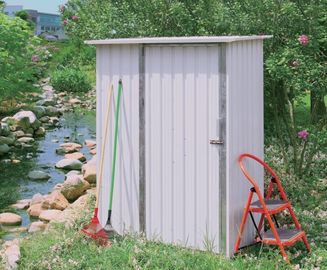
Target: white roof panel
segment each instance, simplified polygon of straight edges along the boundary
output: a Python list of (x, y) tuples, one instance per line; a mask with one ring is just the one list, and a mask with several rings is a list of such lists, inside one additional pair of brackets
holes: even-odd
[(260, 40), (267, 39), (273, 37), (270, 35), (254, 35), (252, 36), (207, 36), (185, 37), (162, 37), (140, 38), (131, 38), (113, 39), (95, 40), (91, 40), (85, 41), (86, 44), (95, 45), (105, 45), (122, 44), (120, 45), (127, 44), (178, 44), (201, 43), (227, 43), (240, 41), (255, 40)]

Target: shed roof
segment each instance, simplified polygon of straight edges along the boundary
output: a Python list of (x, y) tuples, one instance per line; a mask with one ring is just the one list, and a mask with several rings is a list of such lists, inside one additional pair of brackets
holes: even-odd
[(270, 35), (253, 35), (251, 36), (205, 36), (183, 37), (162, 37), (140, 38), (129, 38), (113, 39), (95, 40), (91, 40), (85, 41), (86, 44), (95, 45), (102, 45), (125, 44), (177, 44), (206, 43), (228, 43), (240, 41), (255, 40), (260, 40), (267, 39), (273, 37)]

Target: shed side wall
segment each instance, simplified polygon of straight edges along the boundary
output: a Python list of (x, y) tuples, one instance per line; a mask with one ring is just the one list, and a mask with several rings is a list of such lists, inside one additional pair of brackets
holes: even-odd
[[(101, 188), (99, 213), (100, 217), (100, 221), (102, 225), (106, 224), (109, 201), (109, 191), (112, 167), (113, 146), (114, 132), (114, 116), (116, 108), (118, 83), (119, 79), (122, 79), (123, 85), (123, 90), (120, 107), (117, 158), (112, 220), (114, 228), (120, 233), (127, 231), (139, 231), (139, 138), (139, 62), (139, 52), (138, 45), (132, 45), (124, 46), (113, 45), (109, 46), (99, 46), (97, 49), (97, 139), (98, 177), (99, 175), (100, 159), (104, 157), (104, 168)], [(108, 97), (110, 83), (113, 83), (114, 89), (114, 95), (109, 123), (109, 130), (107, 138), (107, 145), (104, 156), (101, 155), (101, 147), (104, 140), (102, 136), (105, 126), (105, 117), (108, 106)]]
[[(227, 230), (226, 251), (227, 255), (232, 255), (242, 216), (244, 207), (249, 193), (250, 185), (243, 175), (238, 164), (238, 159), (239, 155), (245, 152), (254, 154), (263, 159), (264, 151), (264, 133), (263, 110), (263, 41), (246, 41), (229, 44), (227, 48), (227, 154)], [(255, 235), (254, 225), (250, 224), (251, 220), (248, 218), (242, 241), (241, 246), (247, 245), (253, 243)], [(256, 180), (261, 188), (263, 188), (263, 169), (253, 163), (247, 163), (250, 172)]]

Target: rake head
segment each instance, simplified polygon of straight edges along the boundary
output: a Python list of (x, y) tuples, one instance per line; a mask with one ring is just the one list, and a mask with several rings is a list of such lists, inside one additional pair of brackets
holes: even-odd
[(87, 236), (93, 239), (100, 245), (105, 246), (109, 246), (111, 245), (111, 241), (109, 239), (109, 235), (102, 227), (99, 221), (98, 216), (98, 208), (95, 208), (94, 213), (94, 215), (91, 221), (91, 223), (82, 228), (81, 231), (83, 233)]

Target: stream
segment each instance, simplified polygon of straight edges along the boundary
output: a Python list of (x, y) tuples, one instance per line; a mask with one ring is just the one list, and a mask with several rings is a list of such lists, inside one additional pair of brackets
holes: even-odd
[[(34, 194), (39, 193), (43, 195), (50, 193), (55, 185), (64, 182), (65, 172), (55, 168), (55, 163), (65, 157), (57, 154), (55, 150), (64, 142), (75, 142), (84, 145), (80, 152), (86, 155), (87, 160), (91, 159), (91, 155), (88, 148), (84, 146), (85, 139), (95, 139), (95, 134), (96, 130), (95, 123), (95, 112), (91, 111), (76, 112), (65, 113), (60, 119), (60, 126), (53, 129), (48, 129), (45, 137), (38, 139), (35, 147), (24, 151), (15, 152), (15, 156), (22, 162), (15, 164), (2, 159), (0, 166), (1, 178), (5, 177), (5, 181), (9, 182), (9, 185), (13, 187), (9, 192), (16, 192), (15, 196), (17, 200), (22, 199), (28, 199), (32, 198)], [(52, 177), (47, 181), (34, 181), (27, 178), (28, 173), (33, 170), (39, 170), (49, 173)], [(0, 235), (0, 239), (7, 240), (11, 240), (15, 238), (24, 236), (28, 232), (22, 232), (18, 230), (13, 232), (8, 232), (7, 229), (12, 229), (17, 227), (4, 227), (5, 234)], [(29, 224), (34, 221), (25, 210), (16, 210), (14, 211), (22, 217), (22, 223), (20, 227), (28, 227)], [(2, 208), (7, 208), (11, 205), (2, 205)]]

